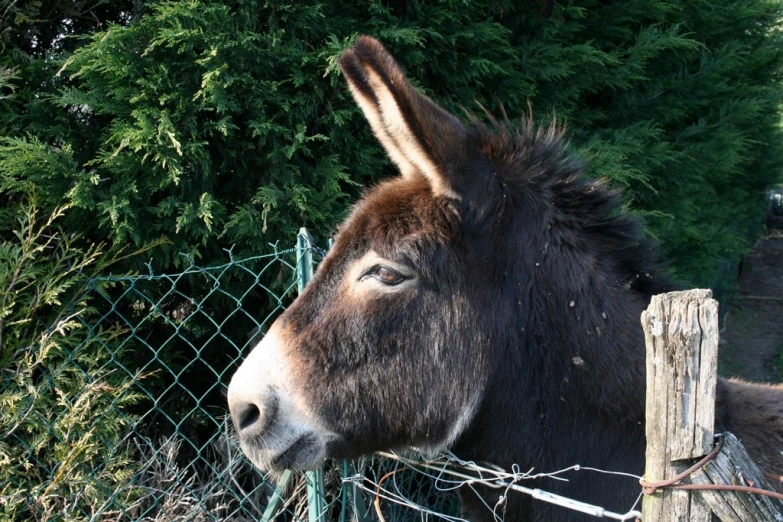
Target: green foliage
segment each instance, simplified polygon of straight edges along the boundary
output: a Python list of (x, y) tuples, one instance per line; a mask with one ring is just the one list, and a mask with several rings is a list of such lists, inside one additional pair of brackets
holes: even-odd
[[(661, 239), (679, 277), (694, 284), (720, 286), (727, 262), (734, 262), (760, 228), (764, 187), (780, 175), (783, 158), (779, 123), (781, 59), (780, 2), (752, 0), (532, 2), (441, 1), (436, 3), (367, 1), (361, 5), (324, 1), (266, 3), (255, 0), (132, 3), (114, 12), (99, 1), (92, 16), (109, 24), (88, 37), (88, 30), (62, 29), (69, 38), (46, 37), (70, 15), (86, 24), (78, 3), (62, 3), (62, 17), (43, 17), (39, 30), (28, 13), (17, 16), (28, 35), (39, 35), (40, 45), (31, 47), (24, 38), (3, 33), (7, 45), (0, 56), (0, 121), (9, 136), (0, 149), (0, 164), (15, 155), (36, 155), (27, 163), (17, 158), (12, 177), (36, 181), (40, 204), (50, 209), (65, 203), (73, 206), (64, 224), (96, 242), (143, 245), (165, 236), (170, 241), (153, 255), (163, 271), (181, 264), (183, 251), (208, 264), (234, 245), (237, 255), (253, 255), (305, 224), (323, 236), (330, 233), (363, 187), (393, 172), (347, 93), (334, 62), (358, 32), (380, 37), (425, 92), (457, 112), (480, 103), (499, 113), (501, 105), (511, 116), (528, 113), (528, 103), (537, 119), (566, 121), (575, 151), (587, 159), (589, 174), (607, 177), (625, 187), (630, 209), (647, 216), (651, 232)], [(40, 162), (52, 160), (59, 166), (41, 173)]]
[(117, 328), (90, 330), (85, 324), (94, 314), (87, 297), (85, 276), (91, 271), (106, 268), (98, 246), (83, 250), (72, 245), (73, 238), (59, 230), (55, 223), (68, 211), (64, 206), (41, 218), (34, 201), (23, 201), (5, 210), (0, 218), (0, 229), (8, 239), (0, 245), (0, 464), (0, 520), (87, 520), (109, 509), (115, 510), (129, 504), (135, 494), (130, 482), (134, 470), (129, 451), (122, 446), (132, 420), (121, 411), (136, 400), (137, 395), (129, 392), (131, 378), (113, 372), (108, 365), (111, 353), (106, 349), (125, 333)]

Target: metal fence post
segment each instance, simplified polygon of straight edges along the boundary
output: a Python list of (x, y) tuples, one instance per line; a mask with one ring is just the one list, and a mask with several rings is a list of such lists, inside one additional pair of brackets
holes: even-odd
[(314, 265), (312, 253), (314, 245), (314, 241), (312, 236), (306, 228), (302, 227), (299, 231), (297, 237), (296, 259), (297, 263), (298, 293), (301, 294), (306, 286), (312, 278), (314, 270)]
[[(297, 246), (296, 251), (297, 265), (298, 291), (300, 295), (306, 286), (312, 278), (314, 270), (314, 266), (312, 253), (314, 244), (313, 237), (306, 228), (301, 227), (297, 236)], [(323, 468), (313, 471), (307, 472), (308, 513), (310, 522), (326, 522), (324, 474)]]

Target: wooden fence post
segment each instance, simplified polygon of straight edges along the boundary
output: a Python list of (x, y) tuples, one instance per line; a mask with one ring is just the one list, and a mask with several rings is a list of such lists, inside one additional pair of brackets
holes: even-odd
[[(646, 368), (647, 373), (646, 424), (647, 446), (645, 480), (650, 483), (670, 479), (690, 466), (684, 462), (704, 456), (713, 449), (718, 343), (718, 305), (709, 289), (654, 295), (649, 308), (641, 315), (647, 350)], [(757, 494), (720, 490), (698, 490), (694, 492), (670, 489), (662, 489), (651, 495), (646, 495), (643, 504), (644, 522), (704, 522), (712, 520), (712, 512), (723, 521), (742, 522), (783, 521), (783, 502)], [(751, 486), (768, 490), (772, 489), (755, 463), (750, 459), (741, 443), (730, 433), (724, 433), (722, 449), (714, 458), (688, 477), (692, 484), (706, 484)]]
[[(670, 479), (688, 467), (673, 461), (698, 458), (706, 455), (713, 448), (714, 432), (714, 407), (717, 376), (718, 324), (718, 305), (709, 290), (692, 290), (654, 296), (648, 309), (641, 314), (647, 349), (647, 365), (646, 433), (647, 443), (645, 480), (649, 482)], [(710, 510), (685, 491), (666, 489), (644, 497), (643, 510), (645, 521), (658, 521), (707, 522), (711, 520)]]

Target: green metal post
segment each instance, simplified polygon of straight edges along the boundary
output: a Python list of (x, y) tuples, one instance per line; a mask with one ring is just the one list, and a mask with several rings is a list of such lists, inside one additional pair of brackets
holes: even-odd
[[(322, 468), (315, 471), (307, 472), (307, 483), (309, 522), (326, 522), (324, 472)], [(297, 261), (298, 291), (300, 295), (306, 286), (312, 278), (314, 270), (312, 251), (314, 244), (312, 236), (307, 229), (302, 227), (297, 236)]]
[(261, 520), (263, 522), (268, 522), (274, 519), (278, 514), (280, 507), (283, 503), (284, 499), (284, 495), (292, 476), (292, 471), (288, 470), (285, 470), (277, 484), (275, 489), (263, 514)]
[(301, 294), (306, 286), (312, 278), (314, 270), (314, 266), (312, 254), (312, 250), (314, 245), (314, 241), (312, 236), (306, 228), (301, 227), (297, 236), (297, 246), (296, 250), (297, 264), (298, 288), (298, 293)]

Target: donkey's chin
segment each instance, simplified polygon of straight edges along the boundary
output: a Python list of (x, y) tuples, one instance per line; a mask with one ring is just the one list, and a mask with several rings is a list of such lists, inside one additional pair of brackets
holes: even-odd
[(250, 440), (240, 440), (241, 448), (255, 466), (263, 472), (281, 472), (286, 469), (303, 470), (313, 470), (319, 468), (327, 457), (327, 447), (331, 438), (312, 433), (306, 433), (298, 437), (279, 445), (275, 444), (271, 445)]

